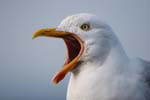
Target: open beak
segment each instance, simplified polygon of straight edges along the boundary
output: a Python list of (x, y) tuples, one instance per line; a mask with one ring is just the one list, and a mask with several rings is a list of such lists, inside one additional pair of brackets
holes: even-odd
[(61, 31), (57, 31), (56, 28), (49, 28), (47, 29), (41, 29), (34, 33), (32, 39), (33, 37), (33, 39), (38, 37), (41, 36), (53, 37), (58, 38), (62, 38), (65, 42), (67, 49), (68, 53), (67, 51), (67, 58), (62, 68), (57, 73), (54, 77), (53, 80), (54, 83), (57, 84), (64, 78), (66, 74), (74, 68), (75, 68), (76, 65), (79, 59), (82, 55), (84, 50), (84, 43), (80, 37), (73, 33), (65, 32)]

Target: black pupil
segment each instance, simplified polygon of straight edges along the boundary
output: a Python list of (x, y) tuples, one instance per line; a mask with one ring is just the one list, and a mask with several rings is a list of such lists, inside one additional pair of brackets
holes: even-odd
[(84, 29), (87, 29), (88, 28), (87, 25), (84, 25)]
[(87, 24), (83, 24), (80, 28), (83, 30), (87, 31), (89, 29), (89, 25)]

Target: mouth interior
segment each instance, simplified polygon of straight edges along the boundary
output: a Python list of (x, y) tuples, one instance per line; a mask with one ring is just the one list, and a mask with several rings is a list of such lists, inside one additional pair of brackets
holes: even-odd
[(64, 78), (67, 73), (77, 67), (76, 65), (78, 64), (79, 59), (83, 53), (84, 49), (84, 45), (83, 44), (84, 42), (76, 35), (72, 33), (73, 34), (70, 34), (66, 36), (63, 37), (64, 40), (66, 44), (67, 50), (67, 58), (64, 65), (60, 71), (54, 76), (53, 81), (55, 84), (56, 84)]
[(72, 35), (68, 35), (70, 36), (66, 36), (64, 39), (65, 42), (67, 47), (67, 59), (65, 63), (65, 64), (69, 64), (72, 60), (78, 56), (81, 50), (81, 46), (80, 42), (77, 38)]

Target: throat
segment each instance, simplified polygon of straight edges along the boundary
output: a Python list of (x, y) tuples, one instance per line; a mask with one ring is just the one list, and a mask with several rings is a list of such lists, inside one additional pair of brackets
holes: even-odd
[(79, 41), (74, 38), (70, 36), (69, 36), (64, 39), (64, 40), (66, 44), (67, 50), (67, 59), (66, 63), (69, 63), (79, 55), (81, 48), (81, 46), (79, 42), (77, 42)]
[(71, 71), (72, 73), (77, 75), (81, 70), (81, 68), (84, 63), (84, 61), (78, 61), (75, 66)]

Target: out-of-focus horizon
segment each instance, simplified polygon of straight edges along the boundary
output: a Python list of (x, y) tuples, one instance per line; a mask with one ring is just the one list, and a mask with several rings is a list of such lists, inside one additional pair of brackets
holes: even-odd
[(96, 15), (106, 21), (113, 29), (116, 34), (120, 40), (124, 48), (130, 57), (138, 57), (142, 58), (146, 60), (150, 60), (150, 45), (149, 47), (150, 39), (150, 11), (149, 13), (150, 5), (150, 1), (148, 0), (91, 0), (92, 1), (84, 0), (73, 0), (75, 1), (67, 0), (30, 0), (31, 1), (23, 0), (1, 0), (0, 3), (0, 35), (0, 86), (0, 100), (61, 100), (65, 100), (68, 82), (70, 74), (62, 81), (56, 87), (51, 81), (51, 79), (64, 63), (66, 54), (66, 49), (63, 40), (44, 38), (39, 38), (32, 41), (32, 34), (38, 29), (48, 27), (56, 27), (66, 16), (79, 13), (92, 13)]

